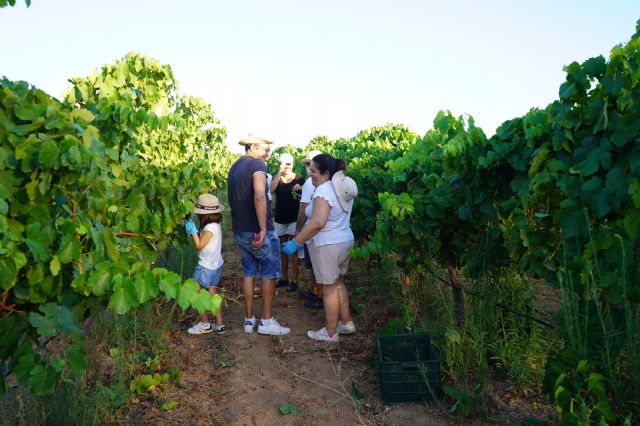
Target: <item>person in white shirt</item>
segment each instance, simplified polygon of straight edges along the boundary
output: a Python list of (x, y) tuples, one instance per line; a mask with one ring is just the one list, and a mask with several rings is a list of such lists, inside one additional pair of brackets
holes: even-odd
[[(203, 230), (199, 233), (194, 222), (189, 218), (185, 223), (185, 229), (188, 235), (191, 236), (195, 247), (198, 251), (199, 259), (192, 277), (198, 284), (212, 295), (217, 294), (222, 271), (223, 259), (221, 255), (222, 232), (220, 223), (222, 218), (221, 212), (225, 209), (216, 196), (209, 194), (201, 194), (196, 201), (194, 213), (198, 216), (200, 229)], [(214, 328), (210, 323), (206, 311), (200, 314), (198, 323), (187, 330), (189, 334), (201, 334), (208, 333), (214, 330), (221, 334), (225, 332), (225, 328), (223, 324), (221, 308), (216, 311), (216, 319)]]
[(306, 209), (307, 222), (301, 231), (291, 240), (284, 244), (283, 253), (292, 254), (300, 244), (306, 242), (313, 266), (313, 270), (317, 283), (323, 285), (323, 300), (325, 315), (325, 326), (316, 331), (311, 330), (306, 333), (311, 339), (329, 342), (337, 342), (340, 334), (349, 334), (356, 331), (350, 315), (348, 292), (341, 278), (347, 272), (349, 261), (349, 249), (353, 246), (354, 236), (350, 226), (350, 219), (354, 199), (357, 195), (357, 184), (344, 174), (346, 167), (345, 161), (326, 154), (321, 154), (314, 157), (309, 168), (310, 174), (315, 190), (312, 197), (312, 202)]
[[(309, 167), (313, 158), (323, 152), (316, 150), (312, 150), (307, 153), (305, 159), (301, 161), (305, 166), (308, 177), (305, 181), (301, 190), (300, 203), (296, 225), (296, 235), (301, 231), (307, 219), (305, 213), (307, 206), (311, 204), (313, 194), (315, 190), (311, 180)], [(303, 245), (303, 259), (306, 269), (311, 271), (310, 278), (310, 290), (299, 290), (298, 295), (305, 299), (303, 306), (309, 308), (323, 308), (322, 295), (322, 287), (317, 284), (312, 270), (313, 266), (306, 245)]]

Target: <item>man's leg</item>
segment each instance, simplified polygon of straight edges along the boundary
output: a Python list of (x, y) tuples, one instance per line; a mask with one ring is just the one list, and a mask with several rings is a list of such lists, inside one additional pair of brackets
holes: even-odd
[(242, 282), (242, 290), (244, 298), (246, 314), (246, 319), (244, 323), (244, 330), (247, 334), (253, 332), (253, 326), (255, 323), (254, 311), (253, 306), (254, 302), (253, 298), (254, 290), (254, 278), (257, 272), (258, 267), (258, 263), (253, 254), (253, 249), (251, 244), (253, 239), (253, 233), (234, 233), (234, 238), (240, 250), (242, 262), (243, 279)]
[[(253, 296), (254, 294), (254, 277), (244, 277), (243, 275), (242, 288), (245, 305), (246, 314), (246, 318), (253, 318), (254, 316), (253, 306), (254, 300)], [(264, 284), (263, 286), (263, 293), (264, 291)]]
[(280, 252), (279, 240), (275, 232), (269, 231), (264, 245), (265, 251), (261, 255), (260, 263), (262, 275), (262, 287), (263, 315), (258, 327), (258, 333), (270, 335), (282, 335), (289, 334), (290, 328), (281, 326), (273, 317), (272, 306), (275, 293), (275, 279), (281, 275)]
[(261, 261), (262, 277), (262, 285), (263, 319), (271, 319), (273, 314), (272, 309), (272, 305), (275, 294), (275, 280), (282, 272), (280, 258), (280, 238), (288, 239), (287, 236), (278, 237), (274, 231), (269, 231), (265, 243), (265, 248), (264, 257)]
[(262, 318), (267, 319), (272, 319), (272, 305), (275, 293), (275, 279), (262, 279), (262, 301), (263, 303)]
[[(282, 280), (288, 282), (289, 278), (288, 273), (288, 263), (289, 257), (285, 254), (281, 254), (280, 256), (281, 260), (281, 264)], [(288, 241), (291, 237), (287, 235), (283, 235), (278, 237), (281, 245)]]
[(322, 298), (322, 285), (318, 285), (316, 281), (315, 275), (313, 270), (313, 266), (310, 258), (310, 254), (307, 246), (305, 243), (304, 250), (304, 263), (306, 268), (309, 272), (310, 278), (310, 290), (317, 298)]
[[(291, 274), (289, 277), (289, 284), (286, 290), (288, 292), (294, 292), (298, 289), (299, 271), (299, 264), (298, 253), (296, 252), (291, 255), (290, 261), (291, 267)], [(287, 239), (291, 241), (294, 237), (295, 229), (295, 223), (288, 224), (287, 233), (288, 231)], [(284, 263), (283, 266), (284, 269)]]
[(292, 281), (297, 283), (298, 282), (299, 274), (299, 260), (296, 252), (292, 256)]

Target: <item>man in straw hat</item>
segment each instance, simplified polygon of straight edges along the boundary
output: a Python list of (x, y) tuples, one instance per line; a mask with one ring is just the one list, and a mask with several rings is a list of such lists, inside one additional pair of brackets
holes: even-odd
[(262, 289), (263, 313), (257, 329), (258, 333), (269, 335), (284, 335), (290, 332), (290, 328), (281, 326), (272, 316), (272, 307), (275, 291), (275, 281), (281, 274), (279, 239), (273, 226), (270, 209), (267, 202), (267, 172), (264, 160), (268, 158), (272, 142), (255, 135), (250, 135), (238, 142), (245, 147), (245, 154), (234, 163), (229, 172), (228, 179), (228, 197), (231, 210), (233, 234), (241, 253), (243, 273), (243, 282), (242, 286), (246, 312), (244, 327), (245, 333), (252, 333), (256, 324), (256, 320), (253, 309), (254, 280), (256, 275), (262, 275)]

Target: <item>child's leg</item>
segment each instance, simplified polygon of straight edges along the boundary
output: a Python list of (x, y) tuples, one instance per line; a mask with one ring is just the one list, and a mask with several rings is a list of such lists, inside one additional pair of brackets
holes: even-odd
[[(198, 290), (198, 292), (206, 286), (202, 283), (207, 283), (206, 270), (203, 266), (197, 264), (191, 278), (198, 283), (200, 287)], [(205, 311), (199, 315), (199, 322), (206, 324), (209, 323), (208, 315)]]
[[(209, 319), (208, 316), (207, 311), (205, 311), (199, 315), (199, 321), (202, 323), (209, 323)], [(211, 293), (211, 288), (213, 287), (209, 287), (209, 293)], [(201, 287), (198, 291), (202, 290), (202, 288)]]
[[(222, 313), (222, 306), (220, 306), (215, 315), (216, 318), (215, 323), (219, 326), (223, 324)], [(210, 295), (214, 295), (218, 293), (218, 291), (217, 286), (210, 286), (208, 289)]]

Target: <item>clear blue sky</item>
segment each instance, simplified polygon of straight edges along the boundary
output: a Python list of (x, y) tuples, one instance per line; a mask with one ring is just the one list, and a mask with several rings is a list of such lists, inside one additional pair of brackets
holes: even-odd
[(0, 9), (0, 74), (14, 80), (25, 80), (58, 97), (67, 86), (67, 77), (81, 76), (134, 50), (171, 65), (182, 93), (201, 97), (210, 103), (228, 132), (228, 144), (238, 152), (237, 141), (252, 131), (282, 144), (305, 145), (313, 136), (351, 137), (363, 129), (389, 122), (403, 124), (421, 134), (427, 132), (438, 109), (449, 109), (455, 114), (470, 114), (489, 136), (501, 122), (523, 114), (533, 107), (542, 107), (557, 98), (558, 88), (564, 78), (562, 66), (601, 54), (607, 57), (610, 48), (629, 39), (640, 16), (640, 1), (543, 0), (531, 1), (431, 1), (425, 0), (221, 1), (113, 0), (109, 1), (53, 0), (33, 0), (29, 9), (19, 0), (15, 7)]

